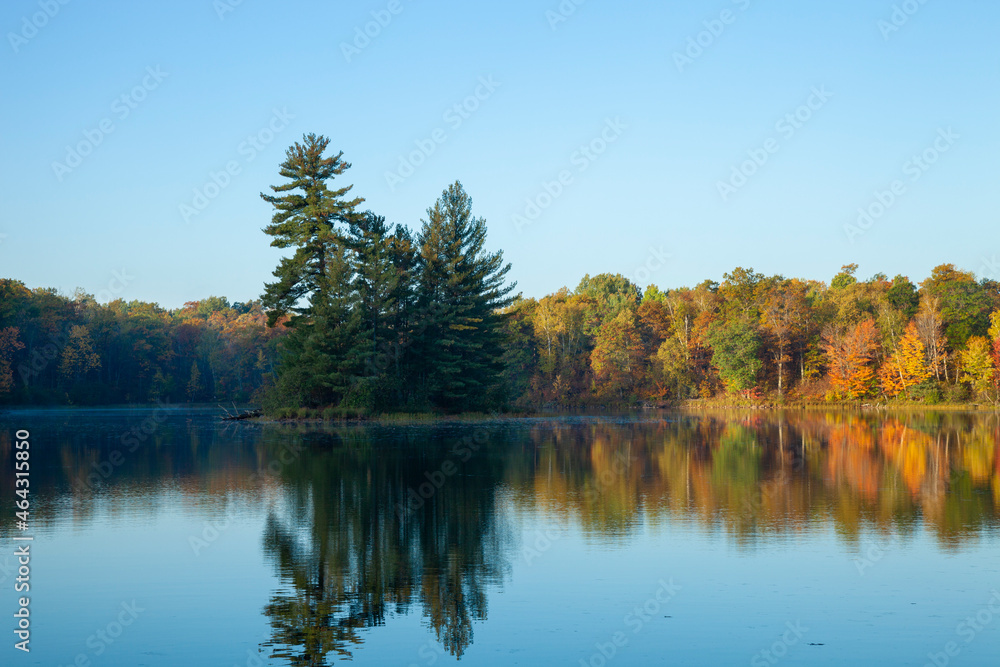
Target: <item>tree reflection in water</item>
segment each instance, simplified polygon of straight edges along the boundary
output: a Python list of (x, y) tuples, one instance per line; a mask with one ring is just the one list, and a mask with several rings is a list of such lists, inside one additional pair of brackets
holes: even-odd
[[(283, 507), (271, 511), (264, 534), (265, 553), (277, 568), (286, 587), (276, 592), (264, 610), (272, 625), (271, 654), (293, 665), (326, 665), (331, 656), (349, 659), (362, 640), (359, 629), (384, 625), (389, 614), (407, 614), (417, 604), (445, 650), (459, 658), (473, 640), (473, 622), (487, 619), (486, 585), (501, 583), (512, 549), (502, 513), (496, 511), (497, 490), (502, 479), (498, 446), (472, 453), (460, 447), (462, 440), (443, 428), (405, 433), (386, 443), (369, 430), (340, 430), (319, 443), (314, 433), (302, 456), (282, 471), (287, 497)], [(430, 483), (427, 473), (438, 482), (421, 506), (410, 502), (411, 493)]]
[[(531, 420), (416, 428), (339, 428), (320, 433), (283, 431), (264, 446), (294, 438), (309, 440), (302, 455), (280, 472), (285, 500), (271, 512), (264, 536), (266, 552), (284, 582), (264, 610), (272, 625), (271, 654), (293, 665), (326, 665), (330, 659), (349, 658), (364, 639), (364, 629), (384, 625), (390, 616), (408, 614), (417, 606), (446, 652), (460, 658), (473, 641), (473, 625), (487, 618), (487, 587), (500, 584), (518, 555), (512, 515), (543, 515), (612, 545), (626, 545), (638, 527), (682, 522), (712, 532), (720, 528), (744, 551), (785, 534), (835, 529), (845, 543), (858, 546), (864, 531), (905, 538), (921, 529), (935, 536), (941, 549), (959, 549), (1000, 524), (1000, 434), (996, 415), (913, 413), (814, 412), (724, 413), (639, 420)], [(413, 492), (435, 479), (442, 483), (426, 501), (403, 511)], [(485, 434), (483, 447), (467, 458), (456, 453), (456, 444)]]

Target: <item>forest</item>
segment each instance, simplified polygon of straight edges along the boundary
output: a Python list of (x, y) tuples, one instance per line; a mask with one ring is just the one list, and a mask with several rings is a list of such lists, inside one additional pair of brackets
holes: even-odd
[(10, 279), (0, 279), (0, 405), (253, 402), (280, 416), (437, 412), (448, 413), (674, 404), (693, 399), (788, 403), (840, 402), (1000, 403), (1000, 284), (943, 263), (918, 284), (904, 276), (859, 278), (857, 265), (847, 265), (828, 282), (764, 275), (743, 267), (692, 287), (642, 288), (620, 274), (597, 274), (539, 299), (516, 294), (501, 251), (488, 252), (486, 220), (472, 214), (472, 200), (459, 181), (447, 187), (414, 231), (365, 209), (350, 185), (333, 185), (350, 167), (341, 154), (326, 156), (329, 139), (309, 133), (288, 149), (279, 173), (285, 180), (260, 197), (274, 209), (265, 231), (273, 246), (287, 251), (259, 298), (238, 303), (214, 296), (170, 310), (148, 302), (116, 300), (103, 304), (79, 289), (72, 297)]

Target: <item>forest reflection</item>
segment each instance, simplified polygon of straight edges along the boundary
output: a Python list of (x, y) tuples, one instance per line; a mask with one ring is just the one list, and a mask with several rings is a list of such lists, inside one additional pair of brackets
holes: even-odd
[[(442, 651), (461, 658), (473, 641), (476, 623), (488, 620), (488, 595), (523, 566), (521, 536), (525, 526), (557, 525), (613, 548), (628, 549), (641, 531), (669, 525), (718, 534), (746, 553), (799, 536), (834, 532), (847, 549), (857, 549), (867, 536), (906, 539), (925, 532), (940, 551), (959, 551), (1000, 527), (1000, 421), (995, 413), (797, 411), (594, 418), (570, 417), (411, 426), (248, 425), (222, 429), (214, 418), (177, 413), (156, 426), (133, 452), (121, 449), (141, 417), (110, 420), (49, 419), (44, 423), (48, 453), (32, 471), (33, 516), (40, 531), (159, 512), (179, 505), (196, 517), (217, 517), (232, 504), (266, 520), (260, 544), (280, 582), (263, 609), (270, 625), (266, 654), (291, 665), (324, 665), (351, 657), (370, 631), (402, 615), (419, 615)], [(13, 481), (0, 475), (0, 535), (11, 533)], [(13, 461), (12, 433), (0, 429), (0, 457)], [(411, 662), (422, 662), (415, 646)]]
[[(511, 571), (519, 546), (512, 514), (540, 513), (612, 544), (625, 545), (638, 526), (680, 522), (713, 530), (723, 528), (743, 549), (791, 531), (797, 534), (834, 529), (848, 543), (857, 543), (865, 530), (904, 536), (925, 525), (943, 549), (956, 549), (999, 524), (1000, 464), (997, 417), (959, 414), (876, 414), (801, 412), (675, 416), (660, 420), (563, 419), (400, 430), (338, 429), (321, 435), (300, 433), (314, 441), (299, 460), (282, 471), (288, 502), (270, 515), (264, 540), (266, 552), (286, 583), (265, 608), (273, 627), (272, 655), (294, 665), (323, 665), (333, 658), (348, 658), (364, 639), (361, 629), (384, 625), (389, 614), (420, 613), (446, 652), (460, 658), (473, 640), (473, 622), (487, 619), (487, 591)], [(465, 451), (463, 443), (483, 442), (477, 451)]]

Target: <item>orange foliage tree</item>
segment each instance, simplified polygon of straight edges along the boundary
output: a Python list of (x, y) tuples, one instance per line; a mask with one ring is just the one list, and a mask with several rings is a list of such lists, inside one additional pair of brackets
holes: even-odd
[(823, 346), (828, 358), (830, 382), (836, 395), (854, 399), (860, 398), (870, 395), (875, 385), (875, 373), (873, 367), (874, 356), (878, 349), (878, 333), (873, 320), (869, 318), (855, 326), (844, 331), (829, 328), (823, 335)]

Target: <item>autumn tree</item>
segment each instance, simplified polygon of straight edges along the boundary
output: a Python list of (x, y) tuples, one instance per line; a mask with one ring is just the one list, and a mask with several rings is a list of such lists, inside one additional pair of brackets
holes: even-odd
[(1000, 309), (990, 314), (990, 324), (987, 337), (974, 336), (969, 339), (965, 350), (960, 351), (958, 355), (962, 373), (962, 380), (970, 384), (979, 396), (992, 402), (1000, 402)]
[(694, 383), (690, 351), (678, 337), (672, 336), (664, 340), (656, 352), (653, 363), (658, 372), (654, 373), (654, 382), (664, 395), (670, 395), (674, 398), (687, 398)]
[(730, 318), (736, 316), (745, 318), (749, 321), (758, 318), (762, 293), (761, 286), (766, 277), (750, 268), (746, 269), (738, 266), (733, 272), (724, 274), (724, 279), (718, 288), (718, 294), (723, 300), (723, 308)]
[(772, 357), (777, 368), (777, 389), (780, 396), (784, 394), (785, 365), (793, 360), (790, 354), (791, 347), (803, 336), (805, 329), (804, 323), (809, 313), (809, 305), (806, 299), (804, 284), (796, 280), (779, 279), (766, 290), (761, 298), (760, 319), (764, 331), (768, 333), (772, 341)]
[(988, 336), (992, 346), (992, 355), (996, 372), (994, 381), (1000, 387), (1000, 308), (991, 314), (990, 321), (990, 326), (988, 330)]
[(828, 357), (829, 375), (832, 388), (836, 395), (854, 399), (862, 398), (870, 395), (875, 385), (874, 356), (878, 349), (878, 333), (873, 319), (867, 319), (853, 327), (848, 327), (845, 331), (831, 326), (824, 332), (823, 347)]
[(887, 396), (894, 397), (925, 381), (931, 377), (931, 373), (926, 362), (924, 345), (921, 339), (915, 322), (911, 321), (908, 325), (893, 354), (886, 359), (880, 369), (880, 377), (882, 389)]
[(24, 344), (19, 339), (19, 329), (16, 327), (7, 327), (0, 330), (0, 394), (8, 393), (13, 388), (13, 375), (12, 360), (14, 352), (24, 348)]
[(978, 396), (992, 402), (997, 401), (999, 397), (997, 390), (997, 368), (994, 361), (994, 347), (991, 341), (985, 337), (979, 336), (973, 336), (968, 340), (967, 347), (958, 353), (958, 358), (961, 371), (961, 378), (971, 386)]
[(633, 388), (641, 371), (644, 358), (644, 348), (635, 314), (630, 308), (624, 308), (612, 319), (602, 324), (596, 332), (594, 346), (591, 356), (591, 362), (599, 394), (614, 394), (623, 399)]
[(942, 373), (946, 368), (946, 343), (943, 334), (943, 323), (938, 304), (938, 300), (931, 296), (926, 295), (921, 300), (917, 314), (914, 319), (916, 330), (924, 346), (928, 367), (935, 378), (940, 379)]
[(695, 356), (694, 351), (700, 349), (698, 342), (703, 329), (699, 325), (699, 315), (712, 313), (718, 296), (706, 282), (695, 289), (681, 288), (664, 293), (654, 286), (647, 289), (643, 299), (644, 304), (648, 301), (662, 304), (669, 326), (661, 344), (655, 351), (655, 357), (651, 359), (653, 380), (660, 392), (671, 395), (676, 398), (686, 398), (693, 394), (697, 385)]
[(71, 378), (75, 380), (100, 367), (100, 356), (93, 351), (93, 342), (87, 327), (75, 325), (71, 327), (67, 342), (62, 352), (59, 370), (64, 377)]
[(193, 401), (199, 399), (203, 393), (204, 388), (201, 378), (201, 373), (195, 360), (191, 365), (188, 382), (186, 386), (186, 390), (188, 399)]
[(580, 396), (589, 391), (592, 383), (589, 353), (592, 346), (589, 324), (589, 313), (593, 312), (592, 299), (584, 295), (570, 293), (568, 289), (564, 288), (539, 300), (531, 315), (534, 336), (539, 358), (539, 376), (532, 384), (533, 390), (543, 401), (552, 400), (563, 402), (572, 394)]

